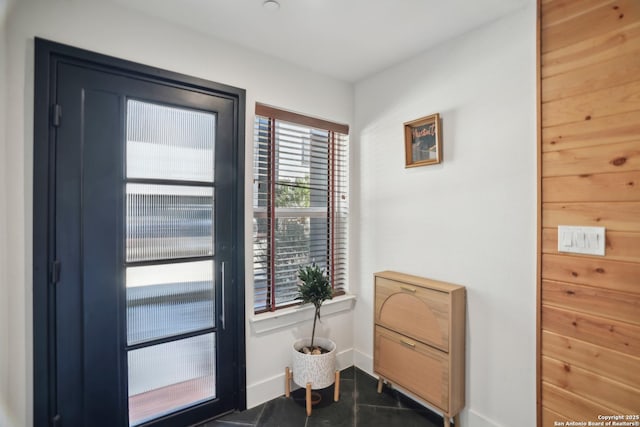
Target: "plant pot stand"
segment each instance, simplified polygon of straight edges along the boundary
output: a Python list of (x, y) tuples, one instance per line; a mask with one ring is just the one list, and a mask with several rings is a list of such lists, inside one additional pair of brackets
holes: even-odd
[[(302, 348), (311, 346), (311, 338), (301, 338), (294, 342), (291, 349), (292, 353), (292, 370), (288, 366), (285, 371), (286, 381), (285, 387), (287, 396), (290, 396), (290, 385), (291, 381), (306, 390), (305, 401), (308, 416), (311, 415), (311, 408), (313, 404), (313, 396), (311, 390), (324, 390), (334, 384), (336, 385), (334, 392), (334, 400), (337, 401), (339, 394), (339, 371), (336, 370), (336, 344), (332, 341), (326, 338), (316, 337), (314, 343), (319, 347), (327, 351), (320, 354), (312, 354), (301, 352)], [(316, 401), (319, 396), (316, 392)]]
[[(306, 412), (307, 416), (310, 416), (312, 412), (312, 408), (313, 404), (318, 403), (319, 400), (314, 400), (313, 385), (311, 382), (307, 382), (305, 386), (306, 391), (305, 396), (305, 402)], [(293, 380), (293, 372), (289, 367), (285, 367), (285, 397), (289, 398), (291, 395), (291, 384)], [(339, 399), (340, 387), (340, 371), (336, 369), (335, 374), (334, 383), (334, 402), (337, 402)]]

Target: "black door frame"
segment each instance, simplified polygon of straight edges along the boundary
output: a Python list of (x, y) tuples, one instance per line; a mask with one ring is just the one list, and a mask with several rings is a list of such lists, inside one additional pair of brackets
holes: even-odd
[(235, 315), (231, 320), (236, 322), (236, 341), (234, 346), (237, 356), (234, 371), (237, 392), (233, 398), (237, 409), (242, 410), (246, 408), (246, 365), (245, 330), (244, 220), (245, 98), (245, 90), (170, 71), (112, 57), (35, 37), (34, 126), (33, 244), (33, 324), (34, 378), (34, 425), (39, 426), (55, 425), (56, 406), (55, 373), (55, 318), (54, 293), (57, 270), (54, 257), (54, 239), (55, 209), (54, 202), (56, 161), (55, 156), (56, 126), (57, 114), (55, 109), (57, 70), (59, 64), (67, 62), (80, 63), (87, 67), (179, 88), (183, 88), (223, 97), (232, 101), (234, 106), (233, 167), (236, 185), (234, 202), (238, 213), (233, 219), (233, 231), (237, 238), (232, 249), (232, 293), (230, 297)]

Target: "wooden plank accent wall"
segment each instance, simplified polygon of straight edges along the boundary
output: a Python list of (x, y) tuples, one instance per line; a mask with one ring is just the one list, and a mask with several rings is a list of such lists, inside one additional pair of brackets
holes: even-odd
[[(538, 362), (538, 426), (549, 427), (568, 422), (598, 422), (598, 415), (640, 415), (640, 0), (538, 0), (538, 23), (539, 207)], [(604, 257), (561, 253), (557, 251), (557, 225), (602, 226), (606, 227), (606, 253)]]

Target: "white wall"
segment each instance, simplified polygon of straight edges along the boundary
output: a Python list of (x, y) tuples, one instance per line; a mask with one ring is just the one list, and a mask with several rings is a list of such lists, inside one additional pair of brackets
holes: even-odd
[[(7, 231), (7, 245), (6, 278), (11, 285), (8, 290), (6, 319), (11, 326), (8, 335), (9, 345), (0, 345), (0, 361), (8, 357), (9, 369), (8, 381), (2, 381), (11, 392), (6, 410), (10, 422), (0, 427), (23, 427), (32, 425), (33, 382), (32, 285), (33, 86), (34, 62), (33, 37), (37, 36), (118, 57), (247, 89), (247, 113), (246, 206), (251, 207), (253, 107), (257, 101), (344, 123), (352, 123), (353, 94), (351, 85), (343, 83), (224, 42), (207, 37), (177, 26), (138, 14), (110, 3), (91, 0), (22, 0), (17, 4), (8, 21), (8, 95), (1, 98), (11, 100), (11, 108), (6, 111), (7, 148), (3, 168), (12, 181), (5, 202), (7, 219), (11, 226)], [(308, 330), (289, 331), (285, 330), (254, 336), (247, 322), (247, 373), (248, 401), (250, 406), (283, 393), (282, 371), (289, 360), (288, 349), (294, 334), (307, 334)], [(345, 312), (327, 317), (325, 327), (331, 329), (338, 344), (344, 349), (352, 343), (352, 312)], [(251, 216), (245, 217), (248, 279), (247, 305), (247, 319), (252, 311), (251, 274)], [(0, 340), (7, 333), (0, 329)]]
[[(373, 335), (372, 331), (373, 303), (372, 273), (391, 269), (464, 285), (468, 294), (466, 408), (462, 415), (462, 423), (469, 427), (535, 425), (535, 331), (536, 189), (535, 8), (533, 3), (529, 8), (432, 49), (413, 59), (356, 84), (355, 107), (354, 157), (357, 163), (352, 170), (354, 191), (353, 206), (351, 282), (358, 294), (355, 317), (355, 364), (367, 370), (372, 370)], [(440, 165), (404, 169), (403, 122), (438, 112), (442, 116), (444, 160)]]
[(6, 94), (6, 44), (5, 15), (8, 5), (5, 1), (1, 0), (0, 5), (0, 427), (3, 427), (8, 424), (8, 356), (7, 352), (9, 327), (8, 322), (8, 284), (6, 274), (6, 252), (7, 248), (6, 212), (5, 206), (7, 205), (6, 191), (5, 162), (6, 129), (5, 124), (5, 115), (7, 99)]

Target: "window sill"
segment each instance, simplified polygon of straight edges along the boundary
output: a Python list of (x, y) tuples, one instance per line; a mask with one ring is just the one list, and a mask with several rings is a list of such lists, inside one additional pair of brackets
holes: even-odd
[[(252, 316), (249, 320), (254, 333), (260, 334), (297, 324), (303, 321), (312, 320), (314, 307), (310, 303), (305, 305), (282, 309), (274, 312), (260, 314)], [(321, 316), (329, 315), (352, 309), (355, 303), (356, 297), (352, 294), (348, 294), (339, 296), (327, 301), (322, 305), (321, 312)]]

